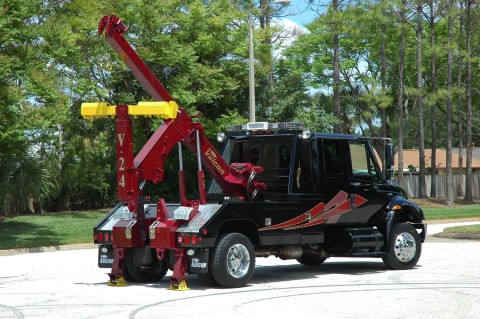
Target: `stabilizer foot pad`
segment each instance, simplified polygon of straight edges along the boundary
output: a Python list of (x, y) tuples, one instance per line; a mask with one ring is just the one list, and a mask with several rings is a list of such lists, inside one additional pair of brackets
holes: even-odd
[(127, 284), (123, 276), (121, 276), (115, 280), (111, 279), (108, 284), (108, 286), (112, 286), (121, 287), (127, 286)]
[(187, 286), (186, 280), (182, 280), (178, 285), (176, 285), (173, 283), (172, 282), (168, 290), (182, 291), (191, 290)]

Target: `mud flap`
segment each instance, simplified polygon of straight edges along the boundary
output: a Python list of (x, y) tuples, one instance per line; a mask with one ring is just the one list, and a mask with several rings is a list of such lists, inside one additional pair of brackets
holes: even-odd
[(204, 249), (200, 250), (195, 250), (195, 253), (190, 257), (189, 262), (189, 272), (192, 273), (208, 273), (208, 269), (209, 249)]
[(112, 268), (114, 260), (114, 251), (113, 246), (109, 245), (100, 245), (98, 249), (98, 267), (101, 268)]

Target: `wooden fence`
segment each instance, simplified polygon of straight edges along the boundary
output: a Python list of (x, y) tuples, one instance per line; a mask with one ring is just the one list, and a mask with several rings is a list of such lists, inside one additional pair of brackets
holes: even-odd
[[(418, 198), (419, 192), (418, 181), (419, 183), (419, 176), (416, 174), (408, 174), (408, 173), (404, 175), (404, 181), (405, 185), (404, 188), (406, 191), (408, 196), (414, 198)], [(445, 197), (446, 191), (446, 175), (437, 175), (436, 180), (436, 187), (437, 197)], [(473, 197), (480, 197), (480, 175), (474, 173), (472, 183)], [(431, 175), (426, 175), (426, 193), (430, 198), (431, 188)], [(457, 183), (458, 175), (453, 175), (454, 196), (457, 197)], [(462, 175), (461, 177), (463, 181), (462, 185), (462, 197), (465, 190), (465, 175)]]

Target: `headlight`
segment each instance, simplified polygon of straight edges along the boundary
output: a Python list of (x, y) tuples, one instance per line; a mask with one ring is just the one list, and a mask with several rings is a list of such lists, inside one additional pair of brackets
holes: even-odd
[(217, 140), (218, 142), (222, 142), (224, 141), (226, 137), (225, 133), (221, 132), (220, 132), (218, 133), (217, 134)]
[(304, 130), (301, 134), (301, 138), (304, 139), (309, 139), (311, 135), (311, 132), (308, 130)]

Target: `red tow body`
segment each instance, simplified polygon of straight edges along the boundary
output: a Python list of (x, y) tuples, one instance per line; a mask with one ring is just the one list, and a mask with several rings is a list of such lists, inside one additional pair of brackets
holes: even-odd
[(199, 205), (198, 201), (190, 201), (189, 206), (193, 207), (189, 220), (179, 220), (166, 218), (167, 214), (166, 207), (164, 200), (161, 198), (157, 204), (157, 220), (150, 228), (150, 247), (156, 247), (157, 256), (160, 260), (164, 258), (167, 250), (171, 250), (175, 252), (175, 259), (173, 273), (174, 274), (170, 277), (172, 286), (179, 287), (185, 280), (188, 259), (186, 255), (185, 248), (177, 248), (176, 237), (176, 232), (179, 226), (188, 222), (198, 214)]
[[(134, 213), (132, 221), (137, 223), (124, 225), (120, 222), (113, 227), (114, 265), (112, 269), (111, 281), (118, 280), (125, 273), (125, 255), (129, 252), (126, 248), (150, 246), (155, 249), (158, 259), (164, 259), (168, 250), (175, 252), (174, 274), (171, 278), (172, 286), (184, 285), (188, 257), (184, 248), (178, 248), (175, 236), (179, 226), (189, 222), (198, 212), (198, 204), (206, 204), (205, 184), (203, 166), (216, 181), (223, 190), (226, 196), (234, 196), (249, 201), (253, 200), (257, 190), (265, 188), (265, 184), (254, 181), (252, 177), (263, 169), (248, 163), (227, 164), (205, 135), (203, 126), (193, 117), (189, 116), (185, 110), (180, 108), (175, 112), (161, 115), (165, 122), (156, 131), (136, 156), (133, 155), (132, 138), (132, 119), (127, 105), (118, 105), (116, 109), (117, 119), (116, 137), (117, 151), (117, 176), (118, 198)], [(164, 179), (163, 167), (172, 148), (179, 142), (199, 158), (199, 167), (197, 172), (199, 193), (199, 201), (188, 200), (186, 193), (185, 172), (181, 168), (179, 175), (181, 205), (193, 208), (189, 216), (189, 220), (170, 218), (163, 199), (159, 200), (157, 207), (157, 220), (151, 225), (151, 219), (146, 220), (143, 210), (143, 202), (139, 200), (142, 194), (140, 183), (144, 181), (159, 183)], [(170, 95), (153, 73), (123, 37), (127, 29), (117, 16), (104, 16), (98, 24), (98, 35), (104, 33), (107, 41), (146, 89), (154, 100), (176, 104)]]

